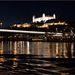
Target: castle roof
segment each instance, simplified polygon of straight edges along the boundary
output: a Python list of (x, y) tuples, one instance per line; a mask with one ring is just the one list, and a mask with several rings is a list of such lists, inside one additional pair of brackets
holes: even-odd
[(52, 16), (44, 16), (47, 17), (54, 17)]

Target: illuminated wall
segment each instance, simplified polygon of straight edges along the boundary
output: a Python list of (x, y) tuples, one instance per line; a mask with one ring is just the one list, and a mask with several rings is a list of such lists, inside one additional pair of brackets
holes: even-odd
[(30, 27), (30, 23), (26, 23), (22, 24), (15, 24), (9, 27), (15, 27), (19, 28), (24, 27)]
[(37, 18), (36, 19), (34, 15), (33, 18), (32, 22), (39, 22), (43, 21), (46, 22), (47, 20), (56, 19), (56, 15), (54, 13), (53, 16), (45, 16), (45, 14), (43, 14), (42, 17)]
[(41, 28), (48, 28), (48, 26), (55, 25), (68, 25), (68, 24), (64, 22), (60, 22), (60, 21), (56, 23), (45, 23), (41, 26), (38, 27)]

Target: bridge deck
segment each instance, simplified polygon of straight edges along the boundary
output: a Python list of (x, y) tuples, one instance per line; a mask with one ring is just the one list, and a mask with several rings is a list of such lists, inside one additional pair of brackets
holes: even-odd
[[(46, 34), (46, 32), (39, 31), (32, 31), (20, 30), (16, 30), (4, 29), (0, 29), (0, 32), (6, 32), (19, 33), (23, 33), (36, 34)], [(51, 32), (47, 32), (49, 34), (55, 34), (62, 35), (62, 33), (57, 33)]]

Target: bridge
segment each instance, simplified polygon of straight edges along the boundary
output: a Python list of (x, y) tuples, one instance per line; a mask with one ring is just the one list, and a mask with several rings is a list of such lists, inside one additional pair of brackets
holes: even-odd
[(32, 34), (43, 34), (43, 35), (47, 33), (47, 34), (51, 34), (56, 35), (54, 34), (61, 35), (63, 34), (61, 33), (49, 32), (36, 31), (32, 31), (22, 30), (16, 30), (4, 29), (0, 29), (0, 33), (1, 32), (9, 33), (7, 32), (12, 33), (19, 33)]

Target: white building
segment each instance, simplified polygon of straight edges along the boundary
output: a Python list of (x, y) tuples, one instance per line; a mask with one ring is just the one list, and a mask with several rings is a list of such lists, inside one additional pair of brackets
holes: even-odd
[(40, 21), (46, 22), (47, 20), (56, 19), (56, 15), (54, 13), (53, 16), (45, 16), (45, 14), (43, 14), (42, 17), (35, 18), (35, 16), (32, 17), (32, 22), (42, 22)]

